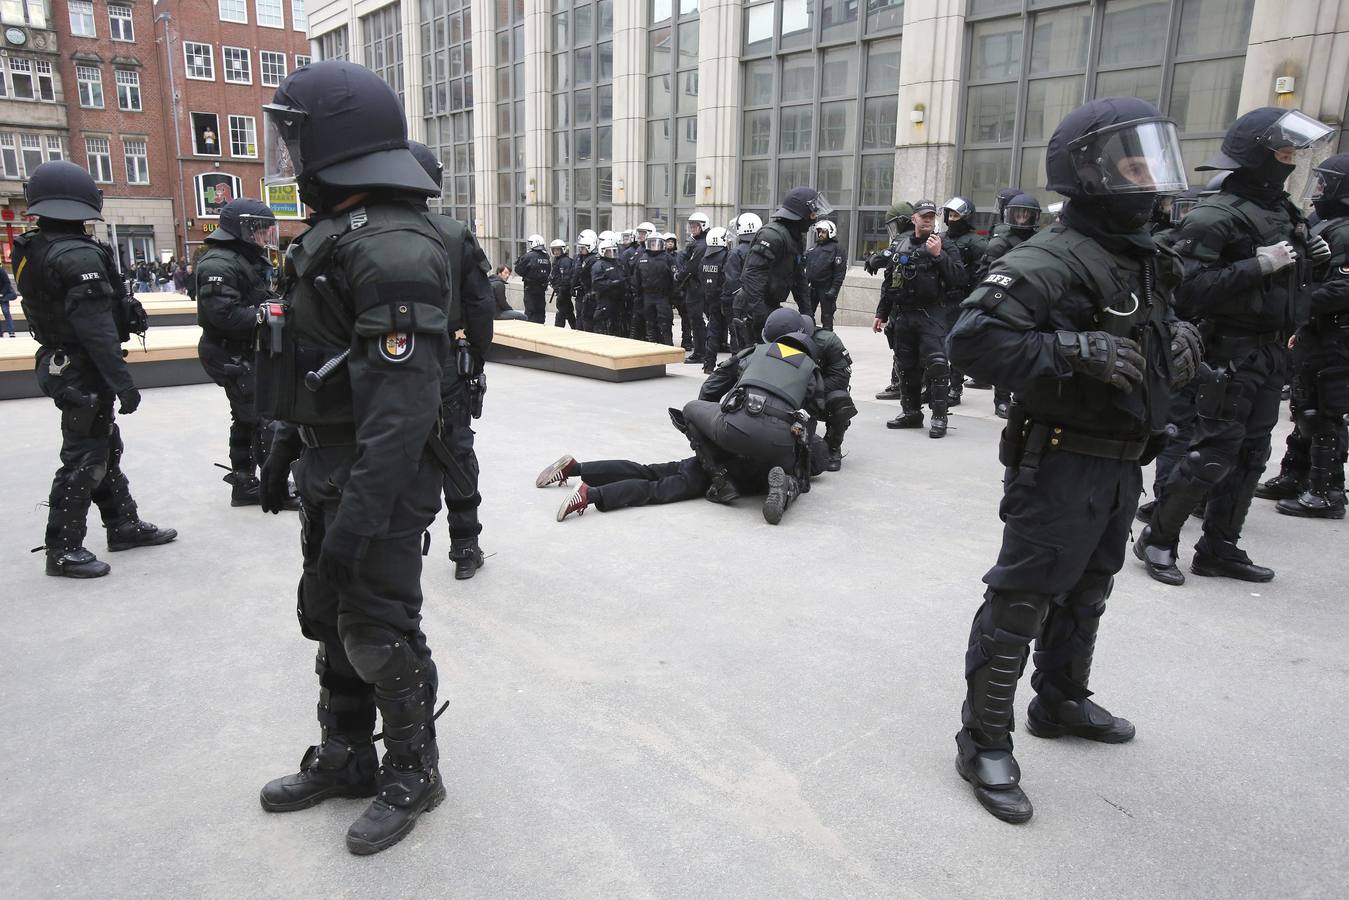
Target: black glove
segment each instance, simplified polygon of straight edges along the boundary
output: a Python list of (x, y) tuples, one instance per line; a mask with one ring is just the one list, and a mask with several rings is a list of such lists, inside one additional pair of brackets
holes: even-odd
[(1170, 344), (1171, 370), (1170, 388), (1175, 391), (1187, 384), (1197, 375), (1203, 352), (1203, 345), (1198, 329), (1191, 323), (1184, 321), (1177, 321), (1170, 326), (1171, 339)]
[(298, 457), (299, 451), (296, 441), (278, 434), (274, 437), (271, 449), (259, 472), (259, 498), (262, 511), (274, 514), (284, 510), (289, 499), (289, 479), (291, 466)]
[(139, 406), (141, 401), (141, 394), (135, 387), (131, 387), (117, 394), (119, 405), (118, 413), (124, 415), (129, 415), (135, 412)]
[(321, 547), (318, 562), (318, 577), (332, 587), (337, 588), (349, 587), (359, 579), (360, 564), (369, 546), (369, 538), (357, 535), (335, 524), (326, 531)]
[(1127, 393), (1131, 392), (1135, 385), (1141, 384), (1146, 364), (1135, 341), (1099, 331), (1082, 332), (1058, 331), (1056, 335), (1056, 349), (1075, 371), (1109, 384)]

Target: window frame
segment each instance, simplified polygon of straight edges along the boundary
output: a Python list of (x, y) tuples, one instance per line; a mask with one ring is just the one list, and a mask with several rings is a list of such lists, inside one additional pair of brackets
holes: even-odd
[[(214, 44), (184, 41), (182, 42), (185, 70), (185, 77), (190, 80), (207, 81), (215, 81)], [(192, 75), (192, 68), (190, 47), (206, 48), (208, 52), (204, 55), (209, 64), (209, 75)], [(198, 56), (203, 55), (198, 52)]]
[[(256, 23), (258, 27), (275, 29), (280, 30), (285, 28), (285, 5), (284, 0), (254, 0), (254, 10)], [(268, 4), (275, 4), (276, 23), (267, 22), (263, 20), (264, 15), (262, 10), (264, 2)], [(269, 18), (271, 11), (270, 6), (268, 10)]]
[[(7, 67), (9, 75), (9, 99), (28, 102), (36, 102), (39, 96), (36, 81), (33, 60), (26, 57), (17, 57), (11, 56), (8, 60)], [(18, 92), (18, 77), (26, 78), (29, 95), (24, 97)]]
[(290, 0), (291, 14), (292, 30), (306, 33), (308, 29), (308, 23), (307, 12), (304, 7), (304, 0)]
[[(566, 65), (569, 78), (551, 94), (552, 114), (550, 124), (551, 197), (554, 214), (552, 226), (569, 244), (586, 227), (598, 232), (612, 229), (614, 197), (613, 152), (613, 46), (613, 3), (591, 0), (585, 3), (572, 3), (569, 9), (550, 15), (552, 66)], [(577, 52), (585, 52), (590, 59), (587, 80), (582, 84), (577, 68)], [(583, 9), (588, 23), (586, 37), (579, 37), (576, 14)], [(578, 149), (583, 139), (589, 145), (589, 158), (580, 160)], [(602, 74), (601, 60), (607, 48), (610, 63), (607, 74)], [(565, 22), (565, 47), (558, 44), (560, 22)], [(578, 184), (587, 184), (588, 198), (578, 199)], [(589, 114), (583, 122), (577, 112), (584, 104)], [(561, 104), (565, 103), (566, 121), (558, 121)], [(608, 31), (601, 34), (601, 24), (607, 22)]]
[[(125, 173), (127, 177), (126, 184), (131, 185), (145, 186), (150, 184), (150, 176), (148, 158), (148, 138), (140, 136), (122, 136)], [(139, 175), (141, 167), (143, 167), (143, 179), (136, 179), (132, 177), (132, 159), (138, 159), (142, 161), (137, 167)], [(139, 144), (143, 152), (136, 154), (130, 153), (131, 144)]]
[[(132, 112), (143, 112), (143, 101), (138, 70), (118, 68), (114, 70), (114, 80), (117, 90), (119, 111)], [(128, 100), (134, 96), (135, 105), (123, 105), (123, 87), (127, 88)], [(123, 81), (124, 77), (130, 80)]]
[[(258, 159), (258, 147), (256, 121), (256, 116), (234, 114), (227, 114), (227, 129), (229, 133), (229, 139), (230, 157), (240, 159)], [(248, 122), (248, 129), (245, 133), (245, 140), (239, 142), (246, 148), (248, 143), (247, 137), (252, 136), (253, 154), (236, 152), (235, 147), (236, 122)]]
[(17, 180), (22, 179), (21, 159), (18, 140), (13, 132), (0, 133), (0, 170), (6, 179)]
[[(248, 4), (247, 0), (217, 0), (217, 8), (219, 21), (227, 23), (242, 24), (246, 25), (249, 24)], [(233, 7), (237, 4), (237, 8), (239, 9), (238, 18), (233, 18), (226, 15), (225, 8), (227, 2)]]
[(298, 54), (294, 54), (294, 67), (291, 71), (298, 69), (311, 64), (313, 60), (312, 54)]
[[(70, 30), (73, 36), (93, 39), (97, 39), (96, 19), (92, 0), (69, 0), (67, 5)], [(81, 23), (86, 23), (89, 29), (87, 33), (79, 30), (77, 26), (77, 14)], [(78, 14), (76, 7), (80, 7)]]
[[(261, 86), (273, 87), (278, 86), (284, 80), (288, 73), (287, 66), (287, 56), (285, 52), (281, 51), (259, 50), (259, 78)], [(268, 57), (272, 57), (272, 68), (275, 69), (278, 61), (280, 70), (278, 75), (273, 76), (274, 80), (269, 80), (268, 71)]]
[[(189, 124), (190, 122), (193, 155), (211, 158), (223, 158), (223, 143), (220, 139), (219, 114), (211, 112), (203, 112), (189, 111)], [(208, 118), (214, 121), (210, 128), (216, 139), (217, 151), (213, 153), (199, 149), (199, 146), (205, 146), (198, 141), (198, 117), (202, 126), (208, 126)]]
[(36, 101), (56, 103), (54, 67), (50, 60), (34, 60), (34, 77), (36, 92)]
[[(103, 86), (101, 68), (96, 66), (75, 65), (78, 104), (80, 108), (93, 109), (106, 109), (106, 104)], [(92, 79), (83, 77), (84, 72), (92, 72), (94, 76)], [(88, 88), (90, 102), (86, 103), (86, 84)], [(97, 103), (93, 103), (95, 88), (97, 92)]]
[(64, 160), (68, 158), (63, 141), (62, 136), (50, 134), (45, 136), (45, 149), (47, 161)]
[[(33, 133), (20, 133), (19, 138), (19, 152), (21, 159), (21, 164), (26, 177), (31, 177), (35, 169), (45, 161), (41, 136)], [(31, 152), (36, 154), (36, 164), (30, 167), (27, 154)]]
[[(222, 72), (224, 84), (253, 85), (252, 71), (253, 73), (251, 50), (248, 48), (222, 44), (221, 49)], [(231, 51), (242, 56), (246, 76), (243, 80), (231, 77), (230, 56)]]
[[(108, 10), (110, 39), (114, 41), (135, 43), (134, 27), (134, 11), (130, 5), (119, 3), (108, 3)], [(121, 29), (114, 27), (115, 22), (122, 22)], [(120, 30), (124, 31), (126, 35), (120, 36), (116, 33)], [(118, 11), (125, 14), (115, 14), (114, 11)]]
[[(113, 176), (111, 146), (111, 136), (97, 136), (85, 135), (86, 169), (97, 184), (111, 184), (115, 183)], [(97, 174), (93, 169), (93, 164), (95, 157), (102, 157), (106, 162), (106, 178), (99, 178), (104, 173), (101, 169)], [(105, 146), (103, 150), (95, 150), (91, 142), (102, 141)]]
[(432, 202), (440, 211), (472, 226), (475, 218), (475, 202), (474, 91), (472, 67), (473, 45), (472, 10), (470, 0), (449, 0), (433, 7), (431, 17), (422, 17), (418, 24), (421, 33), (420, 60), (422, 75), (422, 112), (426, 145), (444, 162), (445, 170), (441, 195)]

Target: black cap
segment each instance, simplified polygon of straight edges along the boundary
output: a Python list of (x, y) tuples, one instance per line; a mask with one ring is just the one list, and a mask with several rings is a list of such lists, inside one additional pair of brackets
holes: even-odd
[(923, 199), (916, 202), (913, 206), (913, 210), (911, 215), (914, 217), (930, 213), (935, 214), (938, 208), (933, 200)]

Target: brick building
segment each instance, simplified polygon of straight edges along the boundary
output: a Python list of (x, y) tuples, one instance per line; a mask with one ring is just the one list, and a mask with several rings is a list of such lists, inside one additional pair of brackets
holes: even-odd
[(283, 188), (264, 196), (261, 110), (285, 75), (310, 60), (303, 0), (161, 0), (155, 5), (157, 30), (156, 41), (166, 94), (163, 112), (167, 155), (175, 161), (173, 176), (178, 189), (175, 199), (181, 207), (177, 248), (193, 254), (217, 224), (219, 206), (237, 196), (262, 197), (272, 205), (279, 218), (282, 244), (300, 232), (303, 212), (294, 193)]

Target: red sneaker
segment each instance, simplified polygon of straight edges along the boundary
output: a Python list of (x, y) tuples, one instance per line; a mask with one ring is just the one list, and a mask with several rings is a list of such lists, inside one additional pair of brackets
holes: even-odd
[(588, 485), (582, 481), (559, 507), (556, 521), (560, 522), (572, 514), (582, 515), (585, 511), (589, 504), (588, 493)]
[(567, 484), (569, 476), (579, 473), (579, 463), (570, 455), (564, 455), (553, 464), (543, 470), (536, 478), (536, 487), (543, 488), (556, 484), (563, 485)]

